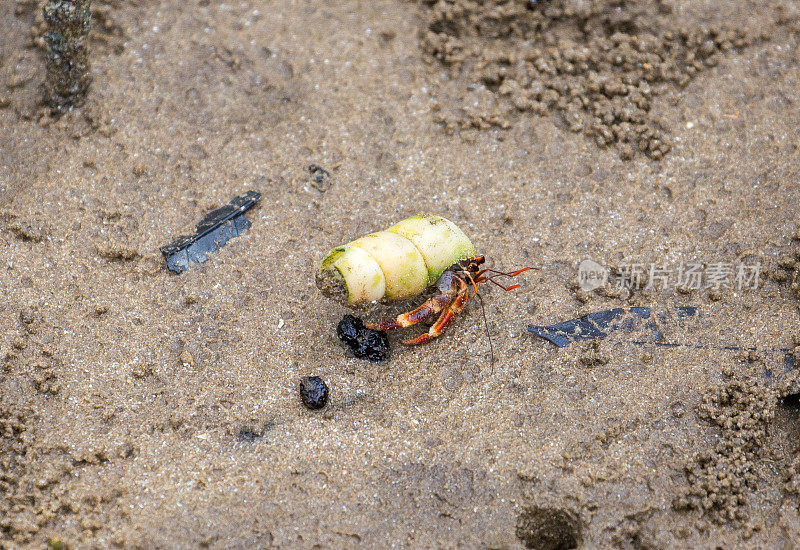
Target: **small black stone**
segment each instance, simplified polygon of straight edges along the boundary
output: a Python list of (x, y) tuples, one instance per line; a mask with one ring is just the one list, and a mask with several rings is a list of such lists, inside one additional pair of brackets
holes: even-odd
[(364, 326), (362, 320), (352, 315), (345, 315), (339, 323), (337, 327), (337, 335), (342, 342), (346, 345), (357, 358), (365, 358), (373, 362), (379, 362), (388, 359), (390, 349), (388, 337), (385, 332), (371, 329)]
[(328, 403), (329, 390), (327, 385), (320, 377), (314, 376), (301, 378), (300, 385), (300, 393), (304, 405), (311, 410), (315, 410), (323, 408)]

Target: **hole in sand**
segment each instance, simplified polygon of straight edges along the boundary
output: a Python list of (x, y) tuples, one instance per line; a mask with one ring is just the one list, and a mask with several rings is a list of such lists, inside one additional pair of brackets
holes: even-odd
[(785, 396), (782, 400), (782, 404), (784, 408), (793, 412), (796, 413), (800, 410), (800, 394), (790, 394)]
[(533, 507), (525, 510), (517, 517), (516, 532), (517, 538), (528, 548), (540, 550), (567, 550), (577, 548), (581, 538), (581, 528), (580, 521), (576, 515), (568, 511), (556, 508)]

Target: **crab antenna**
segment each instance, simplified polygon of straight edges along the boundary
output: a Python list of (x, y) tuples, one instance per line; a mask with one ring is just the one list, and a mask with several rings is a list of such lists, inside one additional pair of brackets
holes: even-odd
[(510, 277), (514, 277), (532, 268), (530, 267), (526, 267), (510, 273), (500, 271), (489, 268), (484, 268), (480, 273), (487, 272), (491, 272), (500, 275)]
[(485, 310), (484, 302), (480, 294), (476, 294), (479, 300), (482, 310), (482, 312), (486, 333), (489, 342), (490, 350), (490, 356), (491, 376), (495, 375), (494, 374), (494, 358), (493, 345), (486, 315)]

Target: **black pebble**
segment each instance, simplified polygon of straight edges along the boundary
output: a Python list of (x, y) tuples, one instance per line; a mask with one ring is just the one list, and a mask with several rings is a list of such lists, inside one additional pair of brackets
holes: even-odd
[(314, 410), (323, 408), (328, 403), (329, 390), (327, 385), (320, 377), (314, 376), (301, 378), (300, 385), (300, 392), (303, 403), (307, 408)]
[(352, 315), (345, 315), (339, 323), (337, 327), (337, 335), (342, 342), (346, 345), (357, 358), (366, 358), (371, 361), (376, 362), (384, 361), (388, 358), (390, 349), (388, 337), (385, 332), (371, 329), (364, 326), (362, 320)]

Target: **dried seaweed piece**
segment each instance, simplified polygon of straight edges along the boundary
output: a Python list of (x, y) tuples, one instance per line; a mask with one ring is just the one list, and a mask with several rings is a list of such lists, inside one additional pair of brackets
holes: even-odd
[(181, 273), (193, 265), (205, 262), (207, 253), (215, 252), (225, 245), (230, 239), (240, 235), (250, 228), (251, 222), (243, 215), (247, 210), (257, 203), (261, 196), (259, 192), (250, 191), (236, 197), (226, 205), (208, 213), (197, 225), (195, 234), (191, 236), (182, 236), (160, 249), (165, 257), (168, 269), (176, 273)]

